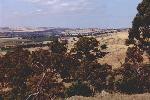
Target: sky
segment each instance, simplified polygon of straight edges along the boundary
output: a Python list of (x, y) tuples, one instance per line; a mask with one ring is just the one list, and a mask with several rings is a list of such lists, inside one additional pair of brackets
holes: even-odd
[(131, 27), (132, 23), (132, 21), (137, 12), (136, 8), (137, 6), (141, 1), (142, 0), (0, 0), (0, 27), (8, 26), (11, 27), (21, 27), (25, 26), (38, 27), (58, 27), (79, 28), (124, 28)]

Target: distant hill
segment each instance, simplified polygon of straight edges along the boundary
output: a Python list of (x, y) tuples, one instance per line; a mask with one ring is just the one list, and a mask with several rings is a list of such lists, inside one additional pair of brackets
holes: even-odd
[(43, 37), (55, 36), (60, 34), (68, 28), (61, 28), (47, 27), (39, 27), (35, 28), (25, 27), (12, 28), (8, 27), (0, 27), (0, 36), (17, 37), (15, 36), (17, 36), (30, 39), (30, 38)]

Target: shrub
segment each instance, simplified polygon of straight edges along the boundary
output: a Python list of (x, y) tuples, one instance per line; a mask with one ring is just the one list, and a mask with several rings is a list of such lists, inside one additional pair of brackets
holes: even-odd
[(139, 93), (150, 92), (150, 85), (149, 87), (150, 81), (150, 67), (145, 65), (142, 65), (137, 69), (135, 65), (127, 64), (126, 64), (122, 70), (121, 76), (123, 76), (115, 82), (115, 85), (116, 87), (120, 92), (132, 94), (135, 93)]
[(143, 62), (144, 60), (142, 54), (143, 56), (143, 53), (139, 47), (135, 46), (131, 48), (128, 48), (126, 55), (125, 62), (122, 66), (122, 69), (118, 71), (120, 71), (118, 75), (122, 76), (121, 78), (116, 81), (115, 82), (115, 86), (118, 90), (122, 92), (131, 94), (132, 93), (138, 93), (149, 92), (150, 90), (150, 86), (147, 84), (150, 84), (150, 66), (148, 65), (144, 65)]
[(138, 74), (136, 70), (132, 65), (128, 64), (124, 65), (124, 67), (120, 76), (123, 76), (121, 78), (116, 81), (115, 85), (119, 91), (126, 93), (139, 93), (141, 90), (139, 86), (139, 79)]
[(70, 88), (66, 89), (65, 93), (66, 97), (69, 97), (77, 95), (78, 96), (86, 96), (86, 97), (94, 95), (93, 94), (93, 92), (87, 84), (80, 82), (76, 82), (78, 83), (73, 84)]
[(103, 49), (107, 49), (108, 48), (106, 44), (104, 44), (102, 45), (101, 46), (102, 51)]

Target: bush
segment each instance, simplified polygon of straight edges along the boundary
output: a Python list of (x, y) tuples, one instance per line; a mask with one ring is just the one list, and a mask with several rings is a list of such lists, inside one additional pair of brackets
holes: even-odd
[(103, 49), (107, 49), (108, 48), (106, 44), (104, 44), (102, 45), (101, 46), (102, 51)]
[(77, 95), (78, 96), (84, 96), (88, 97), (93, 95), (93, 92), (87, 84), (80, 82), (76, 82), (78, 83), (73, 84), (70, 88), (66, 89), (65, 93), (66, 97), (69, 97)]
[[(139, 65), (129, 64), (125, 64), (124, 67), (119, 74), (115, 76), (117, 81), (116, 80), (114, 84), (116, 89), (121, 92), (129, 94), (141, 93), (150, 92), (150, 85), (149, 87), (150, 81), (150, 66), (146, 65)], [(118, 76), (122, 76), (120, 78), (116, 77)]]
[(135, 70), (134, 67), (130, 65), (125, 65), (123, 70), (120, 76), (123, 76), (115, 82), (115, 85), (119, 91), (126, 93), (138, 93), (142, 90), (140, 88), (139, 90), (138, 73), (136, 72), (136, 68)]
[(118, 90), (122, 92), (131, 94), (134, 93), (139, 93), (150, 92), (150, 85), (149, 87), (150, 81), (150, 66), (148, 65), (144, 65), (143, 63), (144, 59), (142, 55), (143, 55), (143, 53), (139, 47), (135, 46), (131, 48), (128, 48), (126, 55), (125, 62), (122, 66), (122, 68), (119, 73), (120, 74), (116, 74), (122, 76), (121, 78), (116, 81), (115, 82), (115, 86)]
[(98, 91), (102, 91), (102, 90), (110, 88), (112, 86), (108, 86), (111, 84), (112, 72), (112, 68), (111, 66), (106, 64), (102, 65), (96, 62), (85, 62), (84, 65), (81, 65), (80, 68), (78, 68), (75, 72), (75, 74), (74, 79), (77, 80), (84, 82), (88, 82), (88, 85), (89, 83), (92, 87), (93, 85), (94, 90), (100, 92)]

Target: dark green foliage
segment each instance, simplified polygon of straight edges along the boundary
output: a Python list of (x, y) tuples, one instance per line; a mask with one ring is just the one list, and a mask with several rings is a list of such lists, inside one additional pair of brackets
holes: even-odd
[[(7, 83), (8, 87), (12, 89), (7, 92), (9, 93), (2, 93), (2, 96), (14, 100), (23, 100), (27, 99), (27, 100), (31, 99), (36, 100), (45, 100), (61, 98), (68, 97), (76, 95), (83, 96), (93, 96), (95, 92), (99, 92), (102, 90), (112, 90), (114, 89), (124, 93), (137, 93), (150, 92), (150, 64), (144, 65), (143, 62), (144, 60), (142, 56), (144, 52), (137, 46), (132, 47), (128, 48), (126, 55), (125, 62), (120, 69), (112, 71), (112, 66), (107, 64), (103, 64), (98, 63), (97, 59), (103, 57), (108, 53), (104, 52), (100, 52), (99, 43), (95, 38), (84, 37), (80, 37), (79, 41), (75, 45), (72, 52), (68, 53), (67, 50), (66, 45), (55, 40), (51, 45), (49, 50), (42, 50), (35, 51), (31, 53), (28, 51), (20, 48), (14, 49), (15, 50), (7, 53), (7, 54), (0, 58), (0, 83)], [(64, 83), (66, 82), (75, 83), (69, 88), (64, 92), (65, 88)], [(117, 79), (118, 75), (120, 77)], [(62, 79), (62, 81), (58, 80)]]
[(78, 66), (78, 68), (75, 72), (74, 76), (73, 77), (74, 79), (83, 82), (87, 82), (95, 88), (95, 90), (100, 91), (104, 89), (106, 89), (107, 80), (106, 78), (111, 74), (111, 70), (112, 70), (111, 66), (107, 65), (102, 65), (97, 62), (97, 59), (100, 58), (104, 57), (107, 53), (105, 52), (101, 52), (99, 47), (99, 43), (95, 38), (91, 37), (80, 37), (77, 43), (75, 44), (75, 48), (73, 50), (73, 56), (74, 58), (79, 60), (80, 62), (80, 66)]
[(80, 66), (80, 67), (81, 68), (76, 71), (76, 75), (75, 79), (83, 82), (87, 82), (94, 87), (95, 91), (100, 91), (104, 89), (107, 89), (109, 84), (109, 76), (111, 76), (112, 72), (112, 68), (111, 66), (106, 64), (102, 65), (98, 63), (94, 62), (91, 63), (87, 62), (85, 63), (83, 63), (85, 64)]
[(86, 79), (91, 85), (95, 87), (95, 90), (100, 91), (104, 89), (107, 89), (107, 85), (109, 85), (109, 82), (108, 81), (110, 80), (106, 79), (110, 76), (111, 76), (112, 67), (111, 66), (106, 64), (102, 65), (97, 63), (91, 63), (87, 65), (85, 70), (86, 74), (85, 72), (86, 76)]
[(145, 65), (143, 65), (138, 68), (137, 67), (139, 66), (135, 66), (130, 64), (126, 64), (122, 70), (121, 76), (123, 77), (115, 83), (115, 87), (120, 91), (124, 93), (130, 93), (128, 94), (139, 93), (150, 92), (150, 85), (149, 87), (150, 81), (150, 67), (149, 67)]
[[(148, 0), (144, 0), (137, 6), (138, 13), (134, 19), (133, 22), (132, 29), (129, 30), (129, 41), (126, 42), (131, 43), (131, 42), (135, 45), (134, 47), (130, 48), (128, 48), (127, 52), (127, 56), (125, 60), (125, 65), (124, 63), (123, 68), (124, 66), (122, 74), (123, 78), (118, 86), (120, 86), (121, 91), (129, 93), (138, 93), (149, 92), (150, 90), (150, 86), (147, 84), (150, 84), (150, 67), (146, 66), (148, 65), (143, 64), (143, 59), (144, 61), (142, 54), (143, 56), (143, 51), (146, 51), (149, 57), (150, 47), (150, 10), (150, 1)], [(132, 42), (132, 41), (136, 40), (138, 42)]]
[(78, 51), (79, 51), (83, 53), (84, 54), (85, 54), (93, 50), (97, 47), (98, 47), (98, 43), (99, 44), (97, 40), (96, 39), (91, 37), (92, 38), (86, 37), (82, 37), (78, 39), (80, 40), (75, 44), (76, 48), (75, 46), (77, 52)]
[(74, 76), (74, 72), (79, 68), (77, 66), (81, 65), (80, 64), (78, 60), (73, 58), (71, 55), (64, 55), (62, 61), (61, 63), (60, 61), (60, 67), (59, 72), (61, 76), (64, 80), (67, 79), (69, 80), (70, 79)]
[(61, 43), (57, 40), (53, 41), (50, 45), (50, 48), (53, 53), (60, 53), (58, 54), (66, 53), (67, 49), (66, 44)]
[(131, 39), (127, 39), (126, 38), (125, 45), (129, 46), (131, 44), (136, 44), (136, 41)]
[(137, 8), (138, 12), (138, 13), (134, 19), (133, 22), (132, 29), (130, 29), (129, 34), (129, 40), (131, 41), (135, 39), (139, 40), (138, 41), (138, 44), (141, 48), (142, 49), (148, 52), (150, 49), (150, 27), (149, 29), (150, 23), (150, 1), (148, 0), (143, 0), (138, 6)]
[(125, 61), (125, 62), (122, 66), (123, 68), (121, 69), (119, 74), (118, 75), (122, 77), (117, 81), (115, 82), (115, 86), (118, 90), (122, 92), (131, 94), (135, 93), (139, 93), (150, 92), (150, 66), (148, 65), (143, 64), (143, 59), (142, 54), (143, 54), (141, 50), (136, 46), (131, 48), (128, 48), (127, 52), (127, 55)]
[(74, 53), (76, 54), (77, 59), (80, 59), (82, 61), (92, 61), (96, 59), (96, 56), (95, 58), (93, 51), (94, 53), (94, 49), (98, 48), (98, 41), (94, 38), (84, 37), (80, 37), (78, 41), (75, 45), (74, 49)]
[(1, 73), (3, 80), (3, 81), (0, 82), (3, 83), (7, 83), (7, 85), (12, 86), (12, 91), (10, 95), (9, 94), (10, 99), (14, 99), (18, 97), (18, 96), (22, 99), (24, 98), (28, 90), (27, 89), (27, 78), (34, 73), (33, 72), (33, 71), (30, 65), (29, 66), (29, 62), (30, 52), (29, 52), (26, 50), (24, 50), (20, 48), (17, 48), (13, 50), (14, 51), (9, 52), (3, 57), (2, 62), (1, 68), (2, 72)]
[(72, 85), (72, 86), (67, 89), (66, 89), (65, 93), (66, 97), (77, 96), (75, 95), (80, 96), (84, 96), (88, 97), (93, 95), (93, 92), (87, 84), (80, 82), (78, 82)]
[(22, 48), (15, 48), (14, 50), (7, 53), (3, 59), (3, 66), (10, 68), (20, 66), (22, 64), (28, 64), (30, 53), (29, 51), (21, 49)]
[(107, 45), (106, 44), (102, 44), (104, 45), (101, 45), (102, 50), (105, 49), (107, 49)]
[(128, 63), (136, 64), (137, 63), (142, 63), (143, 61), (144, 60), (142, 54), (143, 56), (143, 51), (141, 51), (141, 49), (137, 46), (133, 46), (135, 47), (129, 47), (126, 53), (126, 55), (125, 62)]
[[(67, 53), (67, 44), (66, 46), (67, 41), (61, 42), (58, 41), (58, 38), (49, 38), (54, 41), (50, 45), (49, 43), (50, 50), (42, 50), (35, 51), (31, 53), (28, 51), (21, 48), (16, 48), (13, 50), (8, 52), (4, 57), (0, 57), (0, 82), (2, 87), (4, 87), (4, 83), (10, 90), (1, 94), (0, 99), (6, 98), (12, 100), (54, 100), (60, 98), (75, 96), (75, 95), (82, 96), (93, 96), (95, 92), (103, 90), (115, 90), (125, 93), (131, 94), (135, 93), (139, 93), (150, 92), (150, 66), (148, 63), (147, 65), (143, 64), (144, 59), (143, 58), (143, 50), (146, 50), (149, 55), (150, 53), (149, 39), (150, 37), (150, 0), (144, 0), (138, 7), (138, 13), (134, 19), (132, 28), (129, 32), (129, 40), (125, 40), (127, 45), (132, 43), (136, 45), (133, 47), (129, 47), (126, 54), (125, 62), (120, 69), (112, 71), (112, 67), (107, 64), (103, 64), (98, 63), (98, 59), (103, 57), (108, 53), (99, 51), (107, 48), (107, 45), (102, 45), (100, 49), (99, 42), (95, 38), (91, 37), (85, 37), (79, 36), (79, 40), (74, 46), (71, 52)], [(64, 83), (66, 82), (75, 83), (65, 91)], [(39, 44), (39, 47), (42, 47), (42, 44)], [(62, 79), (62, 81), (58, 80)]]
[(47, 50), (40, 50), (32, 52), (30, 59), (31, 66), (34, 71), (35, 74), (40, 74), (48, 68), (52, 68), (51, 63), (51, 55), (49, 51)]
[(139, 86), (139, 79), (137, 71), (132, 65), (128, 64), (124, 65), (124, 68), (122, 73), (121, 73), (123, 77), (122, 79), (118, 80), (115, 84), (118, 90), (122, 92), (129, 93), (138, 93), (142, 92), (141, 88)]
[(101, 52), (99, 47), (99, 43), (95, 38), (91, 37), (80, 37), (77, 43), (75, 44), (73, 49), (72, 50), (73, 55), (74, 53), (74, 58), (75, 56), (77, 60), (78, 59), (82, 61), (89, 61), (91, 62), (96, 60), (97, 58), (104, 57), (106, 53), (105, 52)]
[[(58, 80), (57, 73), (53, 72), (51, 72), (53, 71), (48, 69), (45, 71), (43, 71), (43, 73), (39, 75), (35, 75), (31, 77), (29, 77), (28, 82), (29, 82), (28, 86), (30, 90), (30, 95), (28, 92), (28, 96), (25, 98), (29, 98), (27, 99), (30, 100), (33, 96), (35, 100), (41, 100), (45, 99), (43, 100), (55, 99), (61, 97), (59, 98), (64, 98), (64, 88), (65, 88), (62, 82), (58, 82)], [(37, 94), (35, 95), (32, 94)]]

